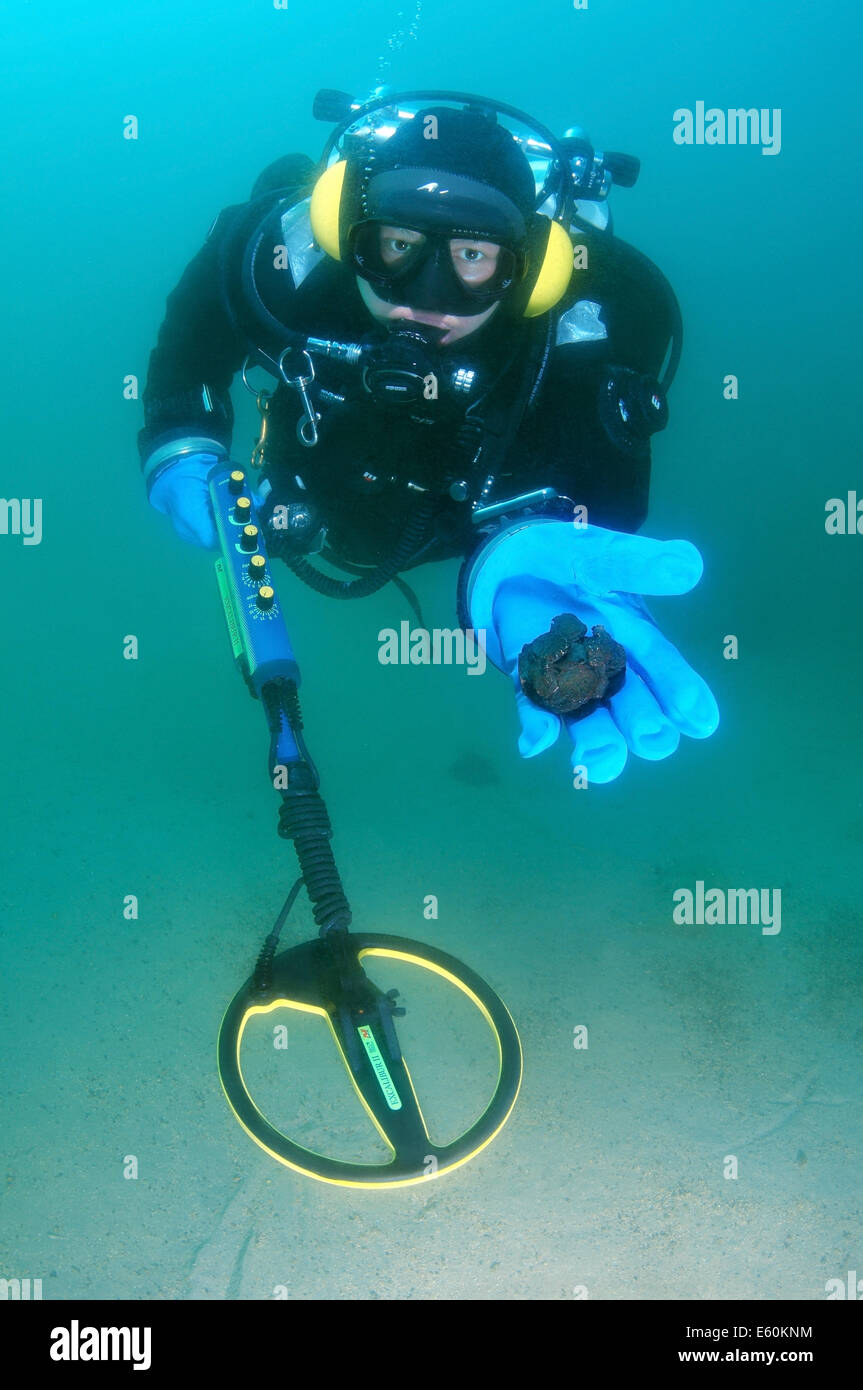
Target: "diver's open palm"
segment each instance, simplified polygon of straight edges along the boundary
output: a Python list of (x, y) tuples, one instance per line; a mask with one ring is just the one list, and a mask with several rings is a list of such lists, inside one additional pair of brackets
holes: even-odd
[[(579, 528), (565, 522), (533, 522), (502, 537), (483, 565), (470, 602), (471, 615), (491, 609), (491, 628), (485, 636), (490, 658), (513, 678), (522, 730), (518, 747), (525, 758), (537, 755), (556, 741), (564, 724), (573, 743), (572, 765), (586, 767), (589, 781), (609, 782), (622, 772), (629, 750), (646, 759), (661, 759), (675, 752), (682, 734), (701, 739), (713, 733), (720, 719), (716, 702), (707, 685), (660, 632), (640, 596), (686, 594), (700, 579), (703, 567), (699, 551), (687, 541), (664, 542), (590, 526)], [(598, 623), (626, 650), (627, 672), (622, 688), (585, 718), (560, 717), (534, 704), (522, 690), (517, 661), (522, 648), (550, 628), (553, 617), (572, 612), (591, 628)]]

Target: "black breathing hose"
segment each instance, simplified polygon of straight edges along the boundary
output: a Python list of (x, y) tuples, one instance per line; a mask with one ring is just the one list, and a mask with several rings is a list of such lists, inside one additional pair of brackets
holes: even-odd
[(267, 536), (268, 549), (283, 559), (293, 573), (312, 589), (326, 596), (341, 599), (362, 598), (374, 594), (395, 578), (399, 571), (413, 558), (424, 539), (433, 509), (432, 501), (422, 500), (413, 512), (391, 554), (371, 572), (353, 580), (339, 580), (320, 571), (303, 556), (289, 554), (287, 547), (270, 527)]

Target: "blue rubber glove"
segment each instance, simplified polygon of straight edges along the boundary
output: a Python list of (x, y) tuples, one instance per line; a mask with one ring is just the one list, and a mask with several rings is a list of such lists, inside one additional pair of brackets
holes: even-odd
[[(465, 593), (467, 617), (476, 632), (486, 629), (486, 650), (491, 661), (513, 679), (522, 731), (518, 744), (522, 757), (536, 756), (556, 741), (564, 723), (573, 743), (572, 766), (585, 766), (590, 782), (609, 782), (622, 773), (630, 750), (641, 757), (658, 761), (677, 749), (681, 733), (698, 739), (711, 735), (719, 723), (718, 707), (708, 687), (660, 632), (640, 595), (685, 594), (698, 583), (704, 566), (694, 545), (682, 540), (663, 542), (592, 526), (578, 527), (564, 521), (532, 519), (499, 532), (470, 564)], [(583, 719), (562, 718), (535, 705), (522, 691), (518, 673), (518, 656), (525, 645), (549, 630), (553, 617), (572, 611), (590, 628), (599, 622), (627, 653), (627, 675), (620, 691)]]
[(216, 549), (218, 545), (217, 533), (211, 505), (207, 479), (214, 466), (220, 461), (215, 453), (195, 453), (181, 456), (161, 472), (153, 484), (149, 497), (151, 504), (158, 510), (169, 516), (176, 532), (183, 540), (207, 549)]
[[(218, 540), (207, 481), (210, 473), (216, 464), (225, 461), (214, 453), (194, 453), (180, 456), (159, 474), (150, 491), (149, 500), (156, 509), (168, 515), (181, 539), (197, 546), (212, 550), (218, 549)], [(256, 507), (260, 508), (267, 484), (263, 484), (260, 491), (249, 490)]]

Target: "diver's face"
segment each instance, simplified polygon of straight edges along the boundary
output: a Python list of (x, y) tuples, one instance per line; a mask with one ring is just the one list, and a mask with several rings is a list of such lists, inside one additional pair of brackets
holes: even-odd
[[(388, 302), (379, 297), (366, 280), (358, 276), (357, 282), (361, 297), (372, 315), (379, 323), (388, 324), (399, 320), (415, 322), (446, 330), (439, 342), (442, 347), (468, 337), (489, 320), (498, 308), (498, 301), (475, 315), (446, 314)], [(467, 289), (481, 289), (497, 275), (501, 247), (494, 243), (466, 238), (449, 238), (449, 246), (452, 265), (457, 277)], [(410, 263), (425, 244), (427, 238), (421, 231), (389, 225), (379, 227), (379, 255), (381, 263), (396, 274), (400, 268)]]

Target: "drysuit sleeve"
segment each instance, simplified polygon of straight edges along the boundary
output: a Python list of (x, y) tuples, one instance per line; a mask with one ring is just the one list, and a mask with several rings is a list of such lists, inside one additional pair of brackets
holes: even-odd
[(148, 462), (166, 453), (172, 443), (191, 439), (210, 442), (229, 452), (233, 423), (230, 384), (242, 364), (247, 349), (229, 313), (223, 289), (223, 260), (237, 209), (229, 208), (217, 218), (202, 249), (192, 260), (168, 299), (156, 346), (151, 353), (143, 400), (145, 423), (137, 438), (142, 466), (146, 474)]
[(667, 423), (667, 405), (653, 378), (615, 364), (604, 351), (592, 354), (576, 347), (556, 350), (541, 397), (541, 408), (535, 412), (532, 451), (542, 463), (543, 484), (556, 487), (558, 492), (586, 508), (590, 524), (630, 533), (639, 530), (647, 516), (651, 468), (651, 435)]

